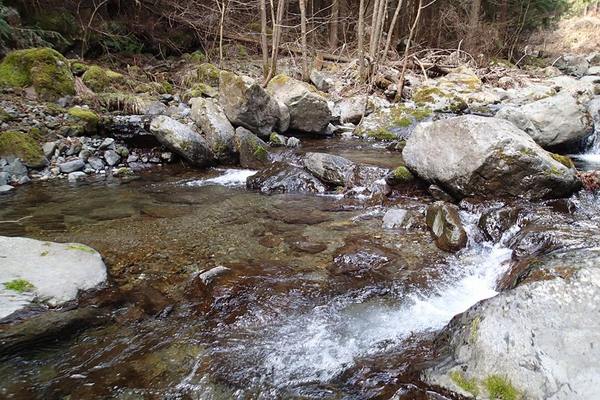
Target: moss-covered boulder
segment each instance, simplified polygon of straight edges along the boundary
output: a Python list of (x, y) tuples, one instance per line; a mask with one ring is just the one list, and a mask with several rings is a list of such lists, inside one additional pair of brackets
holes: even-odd
[(42, 148), (38, 142), (34, 138), (27, 134), (22, 132), (8, 131), (0, 133), (0, 157), (7, 157), (11, 156), (20, 158), (25, 165), (31, 168), (40, 168), (45, 166), (48, 162), (44, 155)]
[(459, 96), (447, 90), (434, 86), (422, 86), (413, 91), (412, 99), (419, 107), (427, 107), (435, 111), (458, 113), (462, 112), (468, 108), (466, 101)]
[(362, 120), (356, 131), (356, 135), (382, 141), (391, 141), (408, 138), (418, 123), (422, 121), (429, 120), (433, 113), (429, 107), (414, 107), (403, 104), (399, 104), (390, 108), (386, 108), (369, 115)]
[(84, 132), (84, 133), (91, 134), (97, 132), (99, 121), (99, 116), (92, 110), (76, 106), (69, 109), (68, 112), (69, 117), (73, 120), (80, 123)]
[(393, 186), (398, 186), (402, 184), (411, 182), (415, 180), (414, 175), (404, 166), (399, 166), (386, 175), (385, 180), (388, 185)]
[(235, 136), (234, 140), (236, 149), (240, 157), (240, 164), (243, 168), (256, 169), (262, 169), (268, 167), (271, 163), (271, 157), (268, 150), (269, 146), (265, 142), (248, 130), (242, 127), (238, 127), (235, 132)]
[(117, 89), (126, 81), (123, 75), (114, 71), (97, 66), (94, 65), (89, 67), (83, 75), (82, 79), (86, 86), (95, 92), (105, 92)]
[(66, 95), (71, 95), (75, 94), (74, 78), (66, 58), (56, 51), (49, 48), (31, 48), (33, 49), (17, 50), (9, 53), (0, 64), (0, 86), (19, 88), (33, 87), (37, 95), (40, 99), (52, 101), (60, 98)]
[(207, 63), (203, 63), (198, 67), (197, 71), (197, 75), (199, 83), (203, 83), (213, 87), (219, 87), (219, 82), (220, 70), (213, 64)]

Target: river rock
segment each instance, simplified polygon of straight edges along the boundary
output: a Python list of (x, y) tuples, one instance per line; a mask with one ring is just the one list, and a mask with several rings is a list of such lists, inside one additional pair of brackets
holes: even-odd
[(265, 168), (271, 164), (271, 157), (268, 148), (269, 148), (268, 144), (248, 130), (242, 127), (238, 127), (235, 132), (234, 142), (236, 151), (239, 152), (240, 164), (243, 168), (256, 169), (260, 169)]
[(269, 83), (267, 87), (268, 92), (279, 102), (285, 104), (289, 110), (290, 116), (290, 129), (312, 133), (324, 133), (332, 117), (327, 101), (314, 87), (308, 84), (283, 75), (276, 75)]
[(63, 173), (67, 173), (67, 174), (72, 172), (81, 170), (85, 167), (85, 163), (84, 161), (80, 159), (70, 161), (59, 164), (60, 171)]
[(559, 93), (559, 94), (518, 107), (506, 107), (497, 112), (496, 117), (508, 120), (527, 133), (541, 146), (545, 148), (567, 148), (577, 146), (588, 136), (592, 133), (591, 119), (585, 107), (579, 104), (574, 97), (567, 93)]
[(535, 143), (531, 137), (510, 122), (500, 119), (468, 115), (419, 124), (403, 149), (403, 157), (409, 169), (423, 179), (438, 185), (455, 197), (479, 196), (490, 198), (501, 196), (535, 199), (565, 197), (580, 189), (581, 185), (575, 174), (574, 170), (563, 165)]
[(164, 145), (172, 151), (178, 154), (186, 160), (197, 166), (205, 166), (214, 162), (214, 155), (207, 140), (201, 135), (189, 127), (167, 116), (158, 116), (151, 121), (150, 130), (157, 139)]
[(465, 247), (467, 243), (467, 234), (462, 224), (458, 209), (455, 205), (441, 201), (438, 201), (429, 206), (426, 213), (426, 221), (427, 225), (430, 229), (435, 241), (436, 245), (442, 250), (451, 252), (455, 252)]
[(292, 192), (315, 193), (323, 193), (326, 189), (324, 185), (315, 177), (301, 168), (280, 162), (275, 162), (272, 166), (255, 174), (247, 179), (247, 188), (257, 190), (263, 193), (288, 193)]
[(106, 162), (109, 166), (114, 166), (114, 165), (118, 164), (121, 159), (121, 156), (114, 150), (106, 150), (103, 155)]
[(86, 177), (87, 175), (85, 172), (81, 171), (76, 171), (68, 174), (68, 181), (71, 182), (75, 182), (82, 179)]
[(335, 155), (324, 153), (315, 153), (311, 152), (306, 154), (303, 160), (304, 167), (311, 173), (327, 184), (338, 186), (343, 186), (349, 182), (354, 171), (355, 165), (353, 162), (345, 158)]
[(52, 306), (56, 306), (76, 298), (78, 291), (92, 289), (103, 283), (107, 278), (106, 268), (99, 253), (85, 245), (72, 243), (62, 244), (15, 237), (6, 237), (0, 236), (0, 259), (2, 259), (2, 268), (0, 268), (0, 312), (0, 318), (5, 317), (27, 306), (33, 301), (46, 303)]
[(571, 75), (575, 76), (580, 77), (586, 74), (589, 67), (589, 63), (585, 56), (577, 55), (564, 55), (556, 61), (554, 65), (560, 70), (565, 73)]
[(104, 169), (105, 165), (103, 160), (98, 157), (90, 157), (87, 161), (88, 163), (91, 167), (92, 168), (97, 171)]
[(414, 216), (412, 212), (405, 209), (395, 208), (387, 210), (383, 217), (382, 227), (385, 229), (403, 228), (404, 229), (409, 228), (413, 223)]
[(422, 376), (426, 382), (437, 385), (469, 397), (488, 398), (516, 398), (566, 400), (596, 398), (598, 391), (597, 378), (600, 374), (600, 366), (597, 361), (600, 356), (600, 319), (592, 317), (600, 314), (600, 270), (587, 261), (587, 267), (580, 270), (568, 279), (552, 279), (519, 286), (512, 290), (506, 291), (491, 299), (482, 301), (454, 319), (440, 337), (440, 347), (446, 349), (437, 365), (425, 371)]
[(53, 156), (57, 147), (57, 143), (55, 142), (47, 142), (42, 145), (42, 149), (45, 157), (49, 159)]
[(1, 184), (3, 185), (0, 185), (0, 194), (5, 194), (15, 189), (14, 188), (14, 187), (10, 185), (5, 184)]
[(313, 69), (310, 73), (310, 79), (312, 84), (319, 90), (324, 92), (328, 92), (334, 83), (333, 79), (325, 73), (319, 70)]
[(333, 109), (333, 116), (340, 119), (340, 123), (349, 123), (358, 124), (364, 116), (368, 115), (374, 111), (374, 105), (367, 96), (354, 96), (356, 97), (344, 98), (335, 103)]
[(253, 133), (262, 137), (267, 137), (279, 126), (281, 116), (280, 105), (263, 89), (259, 83), (247, 77), (243, 77), (227, 71), (221, 71), (220, 75), (219, 92), (219, 102), (224, 112), (228, 119), (233, 125), (245, 127)]
[(218, 161), (229, 163), (235, 162), (235, 149), (234, 140), (235, 130), (227, 118), (224, 111), (216, 100), (201, 97), (197, 97), (190, 100), (190, 105), (193, 107), (190, 116), (204, 134), (213, 151)]

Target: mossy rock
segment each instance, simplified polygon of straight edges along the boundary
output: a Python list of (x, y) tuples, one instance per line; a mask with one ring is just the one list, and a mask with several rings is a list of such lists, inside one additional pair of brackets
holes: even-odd
[(367, 133), (367, 137), (378, 140), (383, 141), (393, 141), (397, 139), (398, 139), (397, 135), (385, 128), (382, 127), (377, 129), (368, 131)]
[(75, 106), (69, 109), (67, 114), (74, 120), (82, 122), (85, 133), (94, 133), (97, 131), (99, 122), (99, 116), (94, 111), (84, 108)]
[(83, 63), (79, 62), (72, 62), (71, 65), (71, 69), (72, 73), (76, 76), (82, 76), (89, 68), (89, 66)]
[(200, 83), (203, 83), (213, 87), (218, 87), (219, 85), (220, 70), (214, 65), (209, 63), (205, 63), (198, 66), (197, 72), (197, 76)]
[(562, 155), (554, 153), (550, 153), (550, 154), (552, 158), (566, 167), (570, 169), (575, 167), (575, 166), (572, 160), (567, 156)]
[(33, 168), (39, 168), (47, 165), (47, 160), (39, 143), (30, 135), (22, 132), (11, 131), (8, 131), (0, 133), (0, 157), (14, 156), (20, 158), (26, 166)]
[(189, 102), (192, 98), (199, 97), (209, 97), (214, 98), (218, 96), (218, 92), (215, 88), (203, 83), (199, 83), (194, 85), (191, 89), (189, 89), (182, 94), (182, 100), (185, 102)]
[(418, 107), (426, 107), (433, 111), (451, 112), (457, 114), (462, 112), (468, 108), (467, 103), (462, 98), (436, 87), (423, 86), (416, 89), (413, 94), (412, 99)]
[(396, 186), (414, 181), (415, 177), (405, 166), (399, 166), (388, 174), (385, 178), (386, 183), (391, 186)]
[(1, 107), (0, 109), (0, 123), (10, 122), (10, 121), (14, 120), (14, 117), (3, 109)]
[(82, 77), (82, 80), (86, 86), (95, 92), (100, 93), (109, 91), (120, 88), (121, 85), (126, 81), (122, 74), (95, 65), (89, 67)]
[(161, 94), (165, 94), (173, 92), (173, 85), (166, 81), (161, 82), (156, 82), (140, 83), (135, 86), (133, 90), (134, 92), (138, 93)]
[(4, 87), (23, 88), (33, 86), (39, 98), (43, 100), (56, 100), (67, 95), (75, 95), (74, 77), (69, 67), (69, 64), (65, 57), (53, 49), (47, 48), (31, 48), (33, 49), (17, 50), (9, 53), (4, 59), (0, 65), (0, 86)]

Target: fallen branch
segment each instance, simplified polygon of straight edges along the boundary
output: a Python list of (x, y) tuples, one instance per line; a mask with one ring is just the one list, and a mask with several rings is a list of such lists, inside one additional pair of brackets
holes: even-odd
[(0, 224), (11, 223), (15, 223), (19, 224), (24, 220), (31, 218), (33, 218), (33, 216), (27, 216), (14, 220), (0, 221)]

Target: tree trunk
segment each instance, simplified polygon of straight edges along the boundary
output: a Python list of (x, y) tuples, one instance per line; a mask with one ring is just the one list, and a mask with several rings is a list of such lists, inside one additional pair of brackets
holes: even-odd
[(266, 4), (266, 0), (259, 0), (259, 4), (261, 21), (261, 43), (263, 66), (263, 78), (267, 78), (269, 67), (268, 40), (267, 42), (267, 25)]
[(339, 0), (332, 0), (330, 27), (329, 44), (331, 49), (336, 49), (338, 45), (338, 35), (339, 27), (338, 23), (339, 19)]
[[(404, 79), (406, 71), (408, 64), (408, 56), (412, 40), (416, 29), (418, 25), (421, 13), (423, 6), (423, 0), (419, 0), (418, 7), (414, 22), (410, 29), (409, 36), (406, 45), (404, 53), (403, 65), (400, 77), (397, 86), (396, 101), (400, 101), (402, 98), (402, 94), (404, 87)], [(474, 1), (480, 1), (476, 0)]]
[(474, 51), (476, 46), (476, 41), (478, 30), (480, 18), (481, 4), (481, 0), (472, 0), (469, 18), (468, 31), (467, 35), (466, 46), (469, 51)]
[[(266, 78), (264, 84), (266, 85), (276, 73), (277, 69), (277, 64), (279, 45), (281, 34), (283, 17), (285, 9), (285, 0), (279, 0), (277, 7), (277, 14), (273, 20), (272, 46), (271, 61), (270, 66), (269, 73)], [(272, 0), (271, 1), (271, 6), (273, 10), (273, 4)]]
[(377, 24), (378, 18), (379, 5), (381, 1), (386, 1), (384, 0), (375, 0), (374, 2), (372, 15), (371, 20), (371, 26), (369, 50), (369, 56), (372, 58), (375, 52), (375, 43), (376, 37), (375, 28)]
[(307, 46), (306, 15), (306, 7), (305, 0), (299, 0), (300, 11), (301, 15), (301, 37), (302, 59), (302, 76), (303, 80), (308, 81), (309, 79), (308, 56)]
[(398, 0), (398, 1), (392, 20), (388, 30), (387, 38), (382, 59), (382, 63), (385, 63), (389, 51), (397, 20), (401, 10), (403, 2), (403, 0)]
[(364, 54), (364, 32), (365, 34), (364, 25), (364, 15), (365, 11), (364, 0), (360, 0), (359, 7), (358, 34), (359, 62), (359, 79), (362, 83), (364, 76), (364, 63), (365, 59)]

